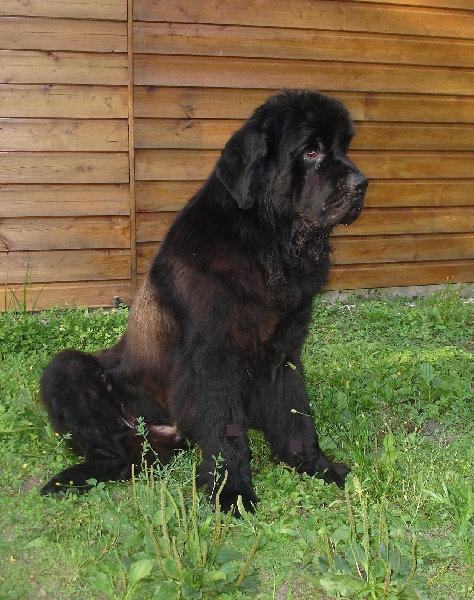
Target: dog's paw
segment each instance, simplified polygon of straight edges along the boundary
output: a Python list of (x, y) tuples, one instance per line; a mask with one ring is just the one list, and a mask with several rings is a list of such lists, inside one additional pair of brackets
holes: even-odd
[(249, 513), (254, 513), (256, 509), (256, 506), (259, 500), (253, 491), (250, 493), (242, 493), (231, 491), (223, 491), (219, 496), (218, 500), (220, 508), (224, 513), (232, 512), (234, 517), (239, 518), (242, 516), (240, 512), (238, 499), (240, 495), (242, 505), (245, 511)]
[(58, 498), (62, 498), (68, 493), (73, 493), (78, 494), (80, 492), (77, 487), (69, 485), (62, 484), (59, 482), (55, 482), (49, 481), (40, 491), (40, 495), (51, 496)]
[(58, 474), (49, 480), (40, 491), (40, 495), (50, 495), (59, 498), (64, 497), (67, 493), (78, 494), (83, 494), (90, 490), (93, 486), (84, 481), (75, 481), (69, 478), (65, 478)]

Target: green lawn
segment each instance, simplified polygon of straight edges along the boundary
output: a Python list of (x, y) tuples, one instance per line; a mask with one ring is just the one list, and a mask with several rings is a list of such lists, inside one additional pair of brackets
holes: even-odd
[(3, 475), (0, 485), (0, 599), (73, 598), (166, 599), (187, 598), (327, 599), (337, 598), (465, 600), (474, 596), (474, 303), (451, 289), (427, 298), (356, 300), (332, 304), (318, 301), (304, 356), (307, 384), (322, 445), (330, 457), (349, 463), (353, 470), (343, 491), (268, 460), (269, 448), (258, 432), (251, 432), (254, 482), (260, 502), (256, 515), (249, 515), (237, 521), (215, 513), (201, 493), (193, 490), (193, 469), (200, 456), (195, 449), (183, 453), (167, 468), (146, 471), (132, 482), (96, 486), (89, 494), (79, 497), (72, 495), (62, 500), (40, 497), (37, 488), (50, 476), (76, 459), (51, 429), (38, 402), (38, 382), (42, 369), (53, 353), (68, 346), (91, 352), (115, 341), (125, 327), (127, 311), (51, 311), (33, 315), (19, 311), (0, 315), (0, 460)]

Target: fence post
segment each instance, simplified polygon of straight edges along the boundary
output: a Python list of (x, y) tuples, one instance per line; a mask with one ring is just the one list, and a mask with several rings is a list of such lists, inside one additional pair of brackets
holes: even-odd
[(135, 182), (135, 150), (134, 115), (134, 56), (133, 33), (133, 0), (127, 0), (127, 41), (128, 63), (128, 144), (129, 166), (130, 217), (130, 227), (131, 293), (133, 299), (137, 286), (137, 251), (136, 228), (136, 205)]

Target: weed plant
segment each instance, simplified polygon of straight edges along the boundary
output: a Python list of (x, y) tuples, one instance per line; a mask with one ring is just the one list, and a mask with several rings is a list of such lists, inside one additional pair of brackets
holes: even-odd
[(126, 326), (127, 311), (54, 310), (31, 314), (17, 308), (0, 315), (0, 455), (2, 470), (0, 489), (0, 599), (60, 598), (93, 599), (201, 598), (316, 599), (338, 598), (463, 600), (474, 597), (474, 390), (474, 302), (449, 289), (427, 298), (360, 300), (329, 304), (321, 300), (315, 305), (312, 329), (304, 351), (305, 379), (312, 401), (312, 413), (325, 453), (353, 467), (345, 491), (269, 460), (269, 449), (261, 433), (251, 431), (252, 471), (260, 503), (255, 515), (243, 514), (239, 521), (223, 515), (195, 487), (193, 474), (200, 457), (196, 448), (183, 452), (168, 466), (150, 465), (128, 483), (98, 484), (85, 496), (68, 495), (62, 501), (39, 496), (38, 489), (47, 478), (76, 459), (67, 448), (67, 439), (54, 435), (38, 399), (38, 382), (42, 369), (54, 353), (68, 346), (91, 352), (115, 342)]
[[(256, 536), (255, 542), (247, 556), (228, 545), (229, 534), (232, 517), (230, 513), (223, 518), (218, 500), (226, 477), (216, 495), (214, 513), (202, 508), (195, 485), (196, 462), (192, 470), (191, 497), (186, 503), (182, 487), (172, 480), (163, 469), (156, 471), (154, 467), (145, 465), (141, 477), (132, 476), (134, 511), (124, 514), (118, 522), (114, 511), (104, 513), (103, 518), (119, 534), (128, 528), (129, 534), (121, 552), (117, 552), (90, 573), (92, 586), (113, 599), (119, 597), (155, 598), (161, 600), (198, 599), (227, 590), (238, 589), (242, 591), (256, 592), (258, 583), (251, 562), (262, 535)], [(138, 527), (132, 523), (138, 517)]]
[[(369, 507), (369, 501), (358, 478), (354, 476), (352, 480), (346, 487), (346, 508), (348, 522), (331, 531), (331, 526), (323, 512), (318, 524), (318, 536), (314, 554), (310, 553), (306, 558), (318, 575), (307, 573), (306, 578), (332, 597), (343, 598), (369, 598), (373, 599), (386, 598), (390, 600), (422, 600), (427, 598), (424, 578), (417, 572), (416, 535), (412, 534), (411, 545), (404, 534), (403, 529), (391, 529), (387, 520), (386, 499)], [(351, 499), (351, 488), (355, 493)]]

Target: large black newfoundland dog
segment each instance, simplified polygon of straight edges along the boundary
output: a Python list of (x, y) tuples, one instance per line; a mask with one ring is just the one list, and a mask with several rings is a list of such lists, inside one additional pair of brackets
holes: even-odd
[[(120, 480), (130, 477), (132, 465), (141, 465), (143, 439), (136, 434), (137, 417), (145, 419), (148, 443), (162, 462), (167, 463), (173, 450), (184, 446), (185, 439), (200, 446), (203, 458), (197, 480), (214, 495), (227, 471), (227, 479), (220, 498), (222, 509), (229, 510), (241, 494), (244, 507), (251, 511), (257, 499), (252, 486), (247, 430), (254, 427), (263, 430), (275, 456), (300, 470), (341, 486), (349, 470), (344, 464), (331, 462), (320, 450), (302, 377), (300, 354), (310, 323), (313, 297), (326, 284), (330, 260), (329, 234), (336, 225), (353, 223), (361, 211), (368, 180), (345, 155), (354, 133), (349, 114), (339, 101), (313, 91), (287, 91), (271, 96), (229, 140), (207, 182), (178, 215), (154, 259), (142, 289), (132, 306), (125, 334), (116, 345), (91, 356), (72, 349), (59, 353), (44, 371), (40, 391), (53, 425), (60, 434), (71, 432), (71, 445), (86, 460), (55, 475), (42, 489), (42, 494), (53, 494), (72, 488), (81, 492), (90, 488), (87, 480)], [(215, 457), (222, 457), (217, 470)]]

